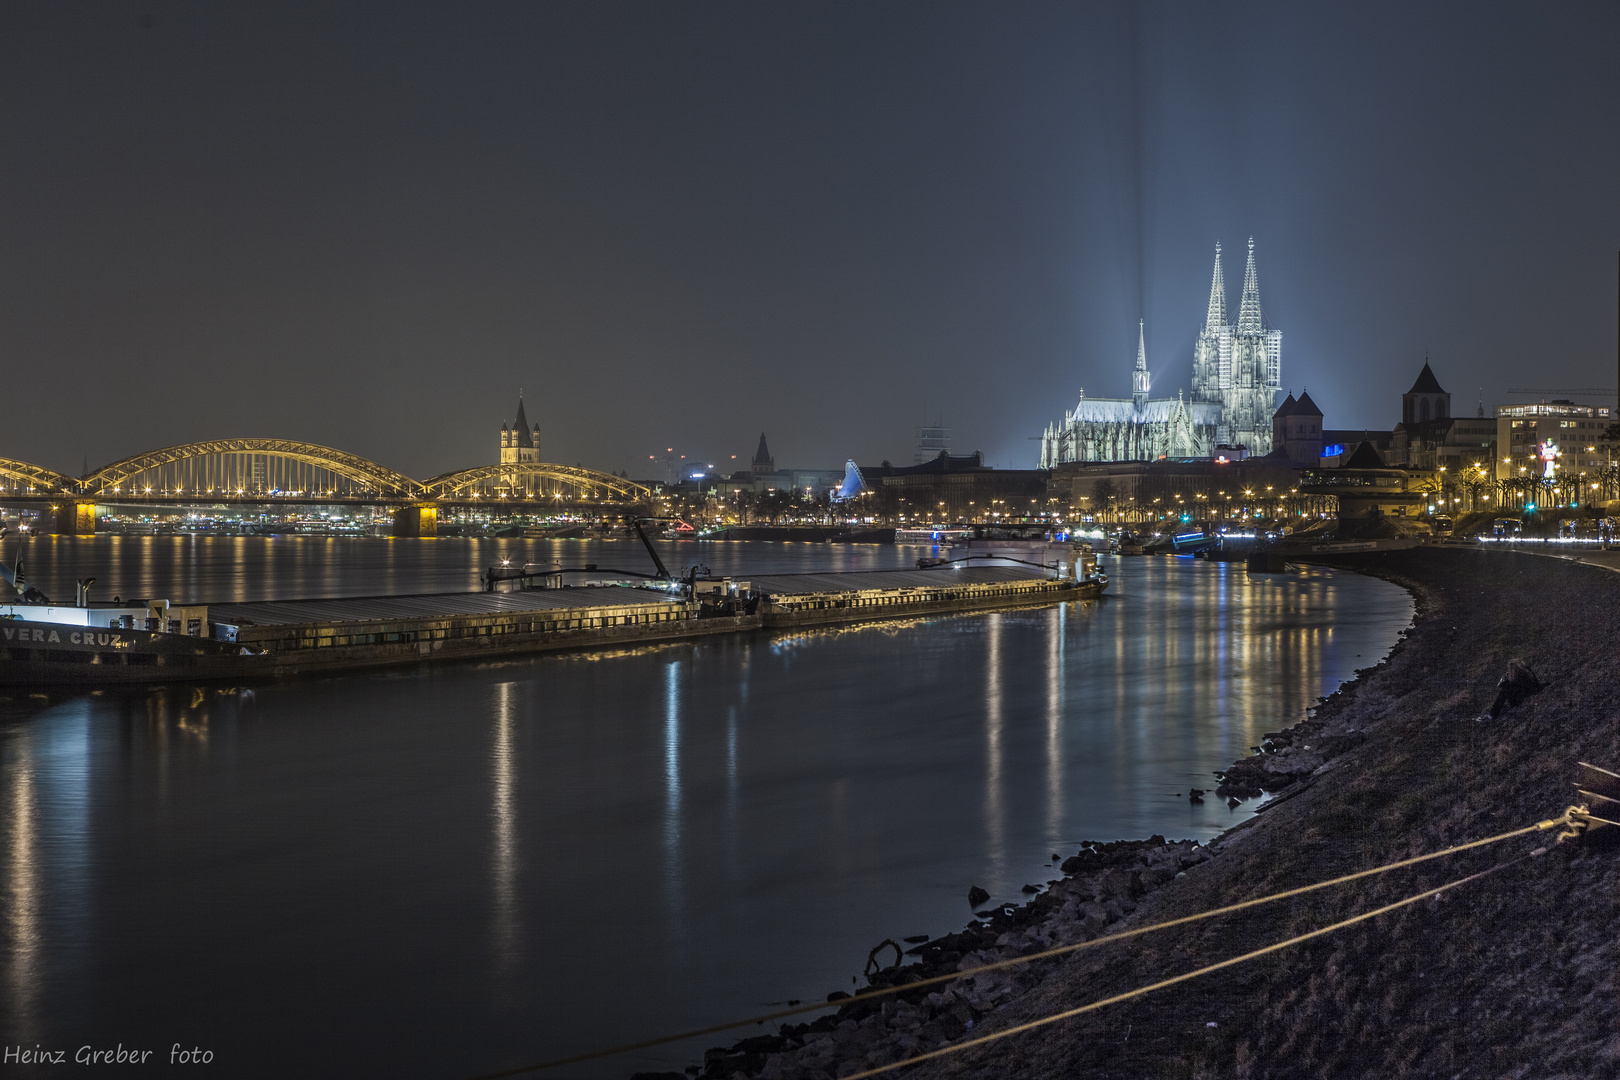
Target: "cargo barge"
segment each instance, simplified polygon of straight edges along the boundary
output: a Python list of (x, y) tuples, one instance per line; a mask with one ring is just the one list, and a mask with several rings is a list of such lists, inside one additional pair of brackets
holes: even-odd
[(916, 570), (760, 576), (751, 580), (701, 579), (641, 585), (612, 582), (560, 587), (552, 576), (541, 577), (547, 587), (483, 592), (256, 602), (177, 606), (163, 600), (66, 606), (43, 603), (0, 604), (0, 685), (94, 685), (206, 680), (252, 680), (451, 659), (494, 658), (528, 653), (676, 640), (760, 629), (789, 628), (1036, 605), (1100, 596), (1108, 583), (1093, 565), (1089, 573), (1055, 576), (1044, 568), (1013, 565), (967, 565)]

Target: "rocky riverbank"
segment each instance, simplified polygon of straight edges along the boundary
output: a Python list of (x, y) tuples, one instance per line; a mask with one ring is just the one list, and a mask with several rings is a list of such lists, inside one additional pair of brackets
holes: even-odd
[[(1216, 776), (1215, 797), (1240, 800), (1274, 792), (1264, 812), (1207, 846), (1162, 839), (1084, 845), (1027, 904), (982, 911), (962, 932), (912, 946), (905, 964), (871, 974), (872, 986), (901, 985), (955, 971), (955, 980), (901, 992), (708, 1052), (687, 1075), (781, 1079), (843, 1076), (1067, 1009), (1290, 937), (1523, 854), (1548, 838), (1526, 838), (1265, 907), (1026, 965), (975, 974), (983, 965), (1268, 894), (1554, 817), (1571, 801), (1575, 762), (1620, 763), (1620, 683), (1614, 669), (1620, 630), (1620, 574), (1513, 551), (1421, 550), (1339, 559), (1340, 565), (1397, 580), (1419, 599), (1415, 627), (1382, 663), (1364, 671), (1294, 728), (1270, 734), (1254, 754)], [(1236, 968), (907, 1070), (907, 1076), (1029, 1077), (1582, 1077), (1620, 1075), (1620, 1028), (1613, 984), (1620, 965), (1620, 846), (1600, 833), (1441, 897)], [(1498, 685), (1515, 660), (1537, 675), (1542, 692), (1501, 696)]]

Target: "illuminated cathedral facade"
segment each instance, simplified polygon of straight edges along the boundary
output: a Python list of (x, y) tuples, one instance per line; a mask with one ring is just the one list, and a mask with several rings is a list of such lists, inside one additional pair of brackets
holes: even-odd
[(1280, 332), (1267, 327), (1260, 304), (1254, 244), (1251, 237), (1237, 321), (1229, 322), (1220, 248), (1217, 242), (1212, 285), (1206, 317), (1194, 346), (1191, 395), (1151, 400), (1144, 327), (1140, 325), (1131, 399), (1081, 398), (1075, 409), (1066, 412), (1062, 422), (1049, 425), (1042, 437), (1040, 468), (1051, 468), (1069, 462), (1132, 461), (1215, 456), (1218, 447), (1241, 446), (1247, 456), (1261, 456), (1271, 452), (1276, 395), (1280, 390)]

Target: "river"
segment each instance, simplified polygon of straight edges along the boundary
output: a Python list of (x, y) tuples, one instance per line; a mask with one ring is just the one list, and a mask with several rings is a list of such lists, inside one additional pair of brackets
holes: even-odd
[[(1222, 767), (1388, 651), (1413, 614), (1409, 595), (1386, 582), (1328, 570), (1249, 576), (1241, 566), (1156, 556), (1104, 561), (1113, 583), (1103, 601), (838, 629), (435, 666), (265, 684), (13, 697), (0, 702), (1, 1041), (7, 1046), (145, 1048), (166, 1065), (173, 1045), (210, 1051), (213, 1075), (457, 1077), (598, 1048), (849, 989), (877, 941), (956, 929), (972, 916), (964, 896), (976, 884), (1001, 901), (1056, 875), (1051, 859), (1087, 839), (1214, 836), (1252, 811), (1185, 797)], [(74, 576), (96, 576), (95, 594), (229, 600), (468, 589), (499, 558), (646, 568), (646, 554), (631, 542), (102, 537), (6, 540), (4, 559), (22, 552), (31, 582), (71, 597)], [(661, 544), (671, 567), (700, 560), (719, 573), (903, 566), (920, 552), (891, 545)], [(639, 1069), (681, 1068), (716, 1038), (541, 1075), (622, 1078)]]

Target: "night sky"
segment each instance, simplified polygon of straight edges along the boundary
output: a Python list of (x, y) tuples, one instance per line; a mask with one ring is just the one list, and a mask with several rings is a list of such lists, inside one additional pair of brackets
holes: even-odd
[(980, 449), (1002, 467), (1032, 467), (1040, 431), (1085, 393), (1127, 397), (1138, 316), (1145, 317), (1155, 397), (1186, 386), (1218, 239), (1235, 312), (1247, 237), (1255, 236), (1266, 318), (1283, 332), (1283, 385), (1309, 388), (1331, 427), (1390, 426), (1427, 350), (1459, 413), (1504, 402), (1508, 386), (1615, 387), (1620, 200), (1620, 5), (1114, 5), (967, 3), (185, 5), (156, 3), (6, 4), (0, 14), (0, 360), (7, 381), (0, 453), (73, 473), (139, 451), (203, 437), (298, 437), (364, 454), (419, 478), (496, 460), (497, 434), (523, 388), (549, 460), (657, 477), (649, 453), (743, 465), (764, 429), (783, 467), (910, 460), (916, 424), (942, 415), (958, 452)]

